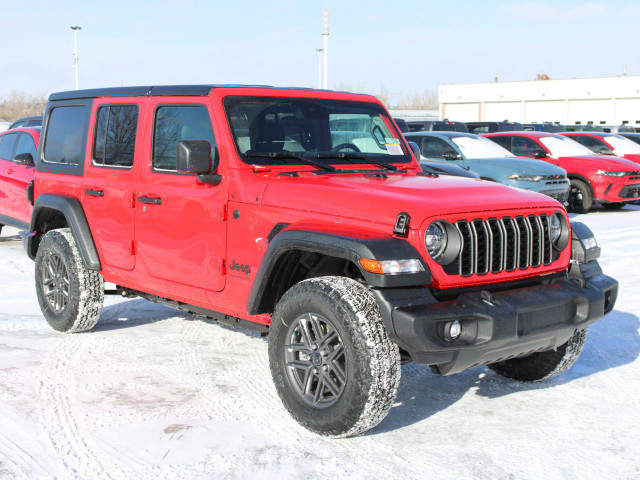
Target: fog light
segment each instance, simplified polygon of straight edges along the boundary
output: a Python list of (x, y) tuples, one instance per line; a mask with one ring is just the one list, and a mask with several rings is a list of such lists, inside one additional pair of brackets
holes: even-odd
[(460, 337), (461, 333), (461, 325), (460, 321), (456, 320), (449, 324), (448, 335), (451, 340), (455, 340)]

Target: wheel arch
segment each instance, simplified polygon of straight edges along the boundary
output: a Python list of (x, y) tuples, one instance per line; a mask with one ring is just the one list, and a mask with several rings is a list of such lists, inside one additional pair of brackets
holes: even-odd
[[(294, 284), (307, 278), (326, 275), (340, 275), (358, 279), (373, 287), (395, 287), (424, 285), (430, 283), (430, 274), (426, 264), (417, 251), (408, 241), (399, 238), (379, 236), (348, 237), (343, 234), (305, 230), (287, 229), (276, 235), (269, 245), (258, 270), (247, 303), (247, 312), (252, 315), (272, 312), (281, 296)], [(373, 274), (365, 271), (359, 263), (360, 258), (367, 258), (379, 260), (408, 259), (420, 259), (425, 271), (411, 274), (385, 275)]]
[(595, 194), (594, 189), (589, 179), (579, 174), (575, 173), (567, 173), (567, 178), (568, 176), (569, 180), (576, 179), (574, 180), (579, 180), (585, 183), (589, 189), (592, 197), (595, 201)]
[(31, 259), (35, 259), (41, 238), (47, 231), (58, 228), (69, 227), (76, 242), (82, 259), (86, 267), (91, 270), (101, 270), (101, 264), (83, 208), (78, 199), (66, 195), (44, 194), (37, 197), (32, 214), (30, 230), (31, 234), (27, 239), (25, 247), (28, 255)]

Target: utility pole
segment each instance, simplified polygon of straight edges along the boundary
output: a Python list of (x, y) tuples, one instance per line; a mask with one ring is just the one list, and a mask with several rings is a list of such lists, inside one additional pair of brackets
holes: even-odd
[(322, 24), (323, 35), (324, 43), (323, 47), (324, 65), (324, 88), (328, 90), (328, 47), (329, 25), (329, 9), (323, 9)]
[(78, 90), (79, 88), (78, 65), (78, 32), (82, 28), (79, 26), (73, 26), (69, 27), (74, 31), (74, 43), (75, 45), (73, 57), (74, 62), (75, 76), (75, 89)]
[(322, 67), (323, 49), (315, 49), (318, 54), (318, 89), (322, 89)]

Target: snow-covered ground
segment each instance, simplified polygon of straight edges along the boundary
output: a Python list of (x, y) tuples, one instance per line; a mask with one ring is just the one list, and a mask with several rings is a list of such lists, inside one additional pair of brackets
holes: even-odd
[(394, 478), (565, 479), (640, 478), (640, 295), (640, 207), (628, 207), (616, 213), (597, 209), (578, 218), (593, 229), (603, 251), (601, 263), (606, 273), (620, 280), (621, 288), (615, 311), (591, 327), (583, 355), (568, 373), (542, 384), (531, 385), (507, 381), (482, 366), (451, 377), (439, 377), (423, 366), (405, 365), (397, 403), (381, 425), (359, 438), (327, 441), (304, 430), (289, 417), (278, 399), (270, 379), (266, 340), (251, 332), (231, 329), (142, 300), (110, 299), (94, 332), (65, 336), (50, 329), (40, 313), (34, 289), (32, 262), (24, 254), (16, 230), (5, 227), (0, 242), (0, 478), (156, 479), (169, 478)]

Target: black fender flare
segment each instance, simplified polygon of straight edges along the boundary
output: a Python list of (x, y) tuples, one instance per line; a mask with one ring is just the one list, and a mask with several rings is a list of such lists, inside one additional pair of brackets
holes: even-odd
[(27, 253), (31, 259), (35, 259), (37, 248), (37, 243), (33, 241), (39, 236), (38, 230), (42, 217), (47, 210), (52, 210), (60, 212), (64, 217), (77, 243), (81, 257), (85, 265), (88, 269), (97, 271), (101, 270), (101, 264), (84, 211), (80, 202), (76, 198), (65, 195), (43, 194), (37, 197), (32, 214), (30, 229), (32, 234), (28, 237), (26, 247)]
[[(275, 267), (283, 255), (293, 250), (318, 253), (329, 256), (347, 260), (355, 264), (359, 269), (367, 283), (372, 287), (384, 288), (422, 286), (430, 283), (431, 278), (429, 269), (419, 252), (406, 240), (389, 236), (370, 237), (372, 236), (351, 237), (335, 233), (304, 230), (288, 229), (276, 235), (270, 244), (262, 260), (249, 296), (247, 307), (247, 312), (252, 315), (260, 313), (271, 313), (262, 311), (263, 298), (268, 289)], [(360, 258), (382, 260), (418, 259), (422, 264), (424, 271), (410, 274), (384, 275), (376, 274), (365, 271), (359, 263)]]

